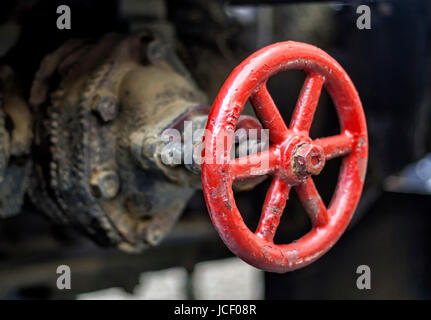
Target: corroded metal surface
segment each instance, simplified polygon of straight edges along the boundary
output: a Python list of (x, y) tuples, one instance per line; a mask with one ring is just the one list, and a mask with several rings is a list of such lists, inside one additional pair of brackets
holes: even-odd
[[(332, 247), (347, 227), (360, 198), (365, 176), (368, 153), (368, 146), (366, 122), (358, 94), (348, 75), (336, 61), (320, 49), (310, 45), (288, 41), (269, 46), (258, 51), (242, 62), (231, 74), (219, 92), (209, 116), (207, 128), (212, 134), (205, 142), (205, 161), (202, 166), (202, 180), (206, 202), (214, 225), (225, 243), (234, 253), (250, 264), (267, 271), (284, 272), (304, 267), (320, 257)], [(229, 158), (229, 145), (219, 154), (218, 137), (234, 130), (242, 110), (248, 98), (252, 102), (255, 112), (265, 128), (269, 129), (271, 145), (268, 151), (249, 156), (245, 164)], [(271, 175), (272, 183), (266, 197), (260, 222), (255, 233), (249, 230), (242, 219), (233, 196), (232, 187), (233, 181), (257, 175)], [(266, 88), (267, 79), (276, 73), (290, 69), (304, 70), (307, 75), (289, 126), (286, 125)], [(289, 244), (274, 244), (273, 239), (291, 189), (295, 189), (313, 224), (312, 230), (301, 238)], [(308, 135), (323, 84), (334, 102), (342, 132), (335, 136), (312, 140)], [(320, 173), (326, 160), (343, 156), (337, 187), (328, 209), (324, 204), (310, 175)], [(265, 167), (256, 170), (256, 162), (267, 162)], [(307, 151), (299, 150), (307, 144)], [(302, 163), (298, 169), (298, 161)]]
[(33, 135), (32, 127), (33, 119), (27, 103), (22, 96), (20, 89), (15, 78), (15, 74), (11, 67), (3, 64), (0, 68), (0, 218), (14, 215), (20, 212), (29, 183), (31, 168), (30, 152)]
[(184, 168), (171, 168), (162, 163), (160, 157), (160, 136), (162, 131), (175, 125), (178, 119), (185, 118), (206, 102), (205, 97), (187, 75), (178, 73), (174, 63), (165, 58), (164, 51), (156, 61), (148, 56), (156, 53), (149, 34), (127, 36), (110, 33), (98, 41), (80, 40), (71, 40), (44, 59), (34, 81), (30, 100), (37, 116), (35, 151), (37, 157), (34, 168), (35, 175), (30, 192), (33, 202), (43, 211), (58, 221), (76, 226), (103, 245), (115, 245), (125, 250), (138, 251), (149, 245), (157, 245), (170, 230), (194, 191), (194, 185), (201, 180)]

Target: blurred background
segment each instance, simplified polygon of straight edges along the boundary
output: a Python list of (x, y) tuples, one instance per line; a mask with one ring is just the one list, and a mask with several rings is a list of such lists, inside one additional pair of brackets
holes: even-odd
[[(334, 248), (316, 262), (303, 269), (282, 275), (262, 272), (233, 257), (221, 241), (210, 221), (201, 190), (195, 191), (169, 235), (159, 244), (133, 254), (122, 251), (107, 243), (97, 244), (71, 224), (54, 222), (50, 214), (41, 209), (46, 201), (23, 192), (23, 200), (19, 212), (0, 217), (0, 297), (18, 299), (374, 299), (431, 299), (431, 277), (427, 271), (431, 266), (430, 234), (431, 218), (431, 141), (430, 137), (431, 109), (430, 93), (431, 85), (431, 2), (424, 0), (400, 1), (303, 1), (211, 0), (107, 0), (102, 5), (95, 1), (43, 1), (33, 0), (0, 3), (0, 63), (14, 70), (24, 100), (29, 100), (32, 83), (44, 57), (53, 52), (69, 39), (82, 38), (98, 39), (111, 32), (122, 34), (151, 30), (171, 48), (190, 76), (211, 104), (224, 81), (236, 65), (253, 52), (271, 43), (288, 40), (300, 41), (318, 46), (336, 59), (350, 76), (361, 98), (367, 121), (370, 145), (368, 170), (362, 198), (349, 227)], [(270, 79), (268, 87), (285, 120), (289, 121), (305, 76), (299, 70), (278, 74)], [(288, 243), (306, 233), (312, 227), (297, 197), (293, 192), (285, 210), (275, 242)], [(250, 229), (256, 228), (269, 182), (265, 181), (251, 190), (235, 193), (237, 205)], [(337, 116), (329, 96), (323, 92), (311, 131), (312, 138), (327, 136), (339, 132)], [(315, 183), (325, 203), (329, 203), (337, 182), (340, 160), (331, 160)], [(72, 13), (72, 29), (60, 30), (55, 27), (56, 9), (61, 4), (69, 5)], [(72, 290), (56, 289), (57, 265), (69, 265), (72, 273)], [(366, 264), (371, 270), (371, 290), (358, 290), (356, 268)], [(366, 4), (371, 10), (371, 29), (357, 29), (358, 6)], [(0, 189), (6, 200), (22, 191), (11, 191), (18, 178), (13, 174)], [(40, 149), (31, 149), (28, 156), (13, 156), (11, 161), (19, 165)], [(36, 123), (45, 121), (39, 109), (34, 109)], [(5, 72), (2, 72), (1, 94), (5, 95)], [(63, 76), (61, 72), (45, 82), (51, 84)], [(244, 112), (254, 115), (249, 104)]]

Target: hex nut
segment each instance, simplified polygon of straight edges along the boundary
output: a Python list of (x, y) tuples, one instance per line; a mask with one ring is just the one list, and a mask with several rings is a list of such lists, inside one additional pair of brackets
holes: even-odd
[(293, 167), (295, 172), (300, 175), (309, 175), (307, 174), (317, 175), (321, 172), (323, 168), (325, 163), (325, 159), (322, 148), (318, 146), (313, 145), (309, 143), (305, 143), (297, 147), (293, 157)]

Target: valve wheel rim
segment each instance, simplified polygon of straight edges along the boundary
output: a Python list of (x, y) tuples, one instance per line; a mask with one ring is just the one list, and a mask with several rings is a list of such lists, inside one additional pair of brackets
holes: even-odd
[[(368, 141), (365, 117), (358, 94), (348, 75), (336, 61), (323, 51), (314, 46), (302, 43), (289, 41), (274, 44), (257, 51), (237, 66), (225, 82), (216, 99), (208, 119), (207, 130), (210, 134), (205, 136), (205, 153), (202, 168), (202, 180), (205, 198), (212, 221), (222, 239), (232, 252), (255, 267), (274, 272), (286, 272), (306, 266), (320, 257), (334, 245), (349, 223), (361, 195), (366, 171), (368, 152)], [(282, 161), (281, 154), (290, 148), (290, 162), (295, 153), (291, 151), (301, 143), (309, 143), (322, 149), (326, 161), (339, 156), (343, 158), (336, 188), (328, 209), (324, 204), (310, 175), (301, 177), (302, 181), (295, 181), (283, 174), (290, 169)], [(264, 128), (269, 129), (270, 149), (249, 157), (246, 165), (240, 164), (239, 159), (229, 160), (226, 152), (222, 155), (227, 161), (220, 161), (217, 151), (218, 137), (228, 131), (233, 131), (244, 106), (249, 98)], [(271, 175), (273, 179), (266, 196), (259, 225), (255, 233), (248, 229), (243, 220), (233, 197), (232, 184), (234, 180), (247, 178), (255, 167), (249, 164), (260, 159), (268, 162), (267, 170), (257, 171), (261, 175)], [(303, 69), (307, 75), (288, 128), (284, 122), (266, 87), (267, 80), (274, 74), (293, 69)], [(295, 189), (313, 224), (312, 230), (299, 239), (289, 244), (274, 244), (273, 239), (292, 186)], [(334, 103), (339, 120), (341, 132), (334, 136), (312, 140), (308, 136), (321, 91), (324, 85)], [(225, 150), (231, 150), (229, 143)]]

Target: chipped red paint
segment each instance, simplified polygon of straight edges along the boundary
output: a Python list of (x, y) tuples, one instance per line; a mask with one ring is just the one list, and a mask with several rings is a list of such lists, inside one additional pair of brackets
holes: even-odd
[[(206, 137), (205, 146), (206, 157), (202, 167), (202, 179), (205, 197), (212, 221), (225, 244), (239, 257), (256, 267), (269, 271), (282, 273), (304, 267), (319, 258), (334, 245), (346, 228), (358, 203), (362, 190), (368, 155), (368, 143), (366, 123), (359, 96), (349, 77), (339, 64), (325, 52), (311, 45), (289, 41), (274, 44), (257, 51), (234, 69), (217, 96), (209, 116), (207, 127), (211, 135)], [(216, 164), (217, 137), (234, 130), (245, 103), (250, 98), (257, 115), (264, 127), (269, 129), (271, 145), (268, 151), (249, 156), (247, 160), (268, 160), (268, 167), (260, 168), (255, 164), (241, 164), (239, 159), (229, 160), (230, 146), (223, 151), (224, 163)], [(337, 187), (328, 209), (323, 202), (310, 175), (298, 176), (293, 169), (292, 161), (296, 148), (306, 142), (322, 149), (326, 160), (343, 156)], [(246, 227), (236, 205), (232, 190), (232, 181), (249, 177), (253, 174), (271, 175), (273, 180), (266, 197), (260, 223), (255, 234)], [(303, 69), (307, 76), (288, 128), (285, 123), (266, 88), (267, 79), (278, 72), (291, 69)], [(273, 239), (291, 188), (295, 189), (313, 224), (312, 230), (296, 241), (289, 244), (274, 244)], [(308, 135), (323, 84), (334, 102), (340, 123), (341, 133), (336, 136), (313, 140)]]

